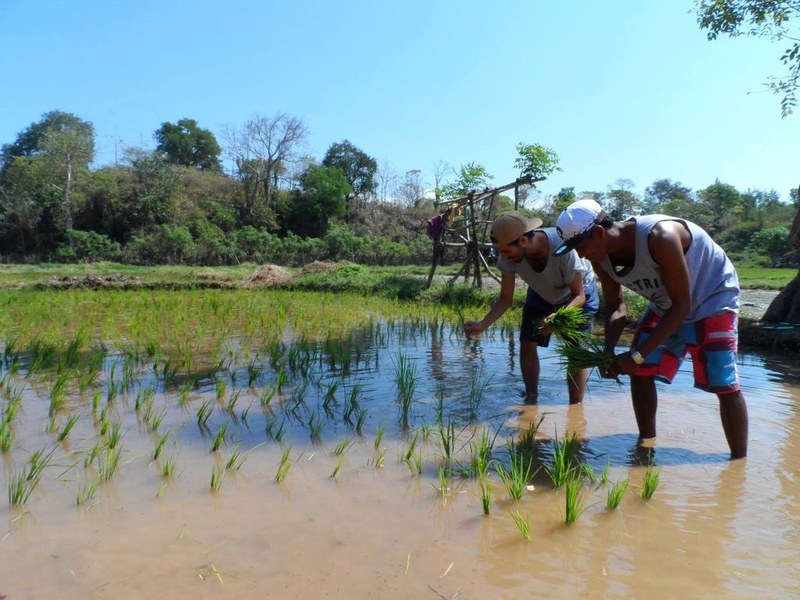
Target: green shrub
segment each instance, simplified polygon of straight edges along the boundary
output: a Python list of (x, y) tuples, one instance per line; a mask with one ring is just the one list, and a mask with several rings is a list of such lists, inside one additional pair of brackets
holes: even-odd
[(82, 261), (94, 262), (107, 260), (112, 262), (120, 257), (121, 251), (120, 244), (105, 235), (93, 231), (71, 230), (72, 244), (62, 244), (57, 250), (57, 255), (63, 262)]

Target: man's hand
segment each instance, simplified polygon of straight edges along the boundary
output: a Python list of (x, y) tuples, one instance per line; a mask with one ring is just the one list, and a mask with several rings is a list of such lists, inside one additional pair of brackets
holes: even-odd
[(620, 375), (631, 375), (636, 371), (639, 365), (637, 365), (631, 356), (631, 352), (625, 352), (621, 354), (615, 355), (611, 364), (607, 370), (602, 375), (603, 377), (610, 378), (616, 378)]
[(467, 334), (471, 336), (481, 334), (486, 328), (481, 321), (464, 321), (464, 328)]

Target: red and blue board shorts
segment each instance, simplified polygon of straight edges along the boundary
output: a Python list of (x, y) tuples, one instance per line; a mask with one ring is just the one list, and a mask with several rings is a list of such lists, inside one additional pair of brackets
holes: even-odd
[[(684, 324), (677, 330), (654, 351), (647, 355), (643, 364), (637, 368), (635, 375), (653, 378), (670, 384), (688, 352), (692, 358), (695, 387), (716, 394), (725, 394), (737, 392), (740, 388), (736, 362), (738, 331), (738, 315), (730, 311), (724, 311), (701, 320)], [(660, 316), (648, 309), (637, 324), (632, 344), (633, 348), (640, 347), (647, 339), (652, 331), (661, 320)]]

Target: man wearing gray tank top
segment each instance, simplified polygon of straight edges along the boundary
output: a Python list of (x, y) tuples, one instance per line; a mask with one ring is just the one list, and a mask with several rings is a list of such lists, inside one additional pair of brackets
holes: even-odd
[(701, 227), (687, 220), (663, 215), (645, 215), (618, 222), (611, 219), (596, 201), (585, 199), (573, 203), (562, 212), (557, 221), (557, 229), (563, 242), (554, 255), (575, 250), (590, 261), (601, 283), (606, 305), (605, 349), (612, 354), (627, 322), (622, 286), (648, 299), (648, 307), (637, 324), (630, 350), (614, 356), (612, 365), (604, 376), (630, 375), (633, 406), (641, 441), (656, 436), (657, 392), (654, 380), (671, 382), (687, 352), (692, 356), (695, 386), (718, 395), (722, 425), (733, 459), (747, 456), (748, 418), (745, 400), (740, 390), (736, 364), (739, 287), (736, 271), (726, 254)]
[[(540, 369), (538, 347), (548, 347), (550, 334), (546, 328), (537, 329), (537, 325), (561, 306), (580, 307), (588, 322), (581, 328), (589, 334), (592, 330), (594, 316), (600, 304), (594, 274), (588, 261), (580, 259), (574, 251), (554, 258), (551, 253), (561, 242), (554, 228), (541, 228), (541, 219), (526, 217), (516, 210), (499, 215), (492, 223), (491, 238), (499, 257), (497, 265), (502, 274), (499, 296), (482, 320), (465, 322), (465, 330), (471, 335), (479, 334), (501, 317), (512, 305), (517, 274), (529, 286), (523, 312), (520, 333), (520, 367), (525, 387), (525, 403), (537, 404)], [(570, 405), (582, 402), (589, 373), (586, 368), (567, 372), (567, 385)]]

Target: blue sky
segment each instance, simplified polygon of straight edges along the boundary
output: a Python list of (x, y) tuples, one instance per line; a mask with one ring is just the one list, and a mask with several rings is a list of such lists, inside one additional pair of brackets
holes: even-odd
[(691, 0), (597, 2), (590, 0), (533, 1), (409, 0), (405, 2), (250, 0), (176, 2), (167, 0), (98, 0), (19, 2), (0, 0), (0, 63), (5, 90), (0, 118), (0, 144), (14, 141), (16, 134), (50, 110), (68, 111), (95, 124), (99, 163), (112, 163), (123, 146), (153, 147), (152, 133), (164, 122), (189, 117), (220, 136), (226, 126), (238, 126), (254, 116), (285, 112), (302, 119), (310, 132), (307, 152), (320, 160), (331, 143), (347, 139), (398, 173), (419, 168), (430, 185), (437, 161), (454, 166), (474, 161), (487, 167), (497, 185), (513, 181), (517, 142), (540, 143), (557, 151), (563, 169), (538, 186), (542, 194), (555, 194), (561, 187), (605, 191), (619, 178), (631, 179), (639, 192), (657, 179), (670, 178), (698, 190), (719, 179), (740, 189), (774, 189), (787, 201), (789, 189), (800, 184), (797, 162), (800, 114), (781, 119), (778, 98), (762, 87), (769, 76), (781, 73), (782, 44), (754, 38), (721, 39), (710, 43), (697, 27)]

